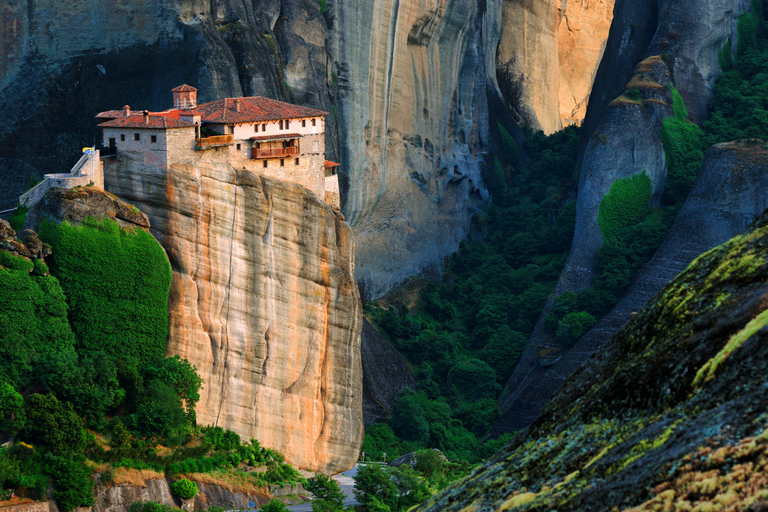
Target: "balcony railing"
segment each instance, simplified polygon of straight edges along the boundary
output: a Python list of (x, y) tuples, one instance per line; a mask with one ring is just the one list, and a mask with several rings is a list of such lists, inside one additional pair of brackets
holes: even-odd
[(226, 135), (219, 135), (196, 139), (195, 143), (198, 148), (203, 148), (229, 144), (233, 142), (233, 134), (228, 134)]
[(252, 155), (253, 159), (281, 158), (299, 155), (299, 149), (296, 145), (291, 147), (279, 148), (253, 149)]

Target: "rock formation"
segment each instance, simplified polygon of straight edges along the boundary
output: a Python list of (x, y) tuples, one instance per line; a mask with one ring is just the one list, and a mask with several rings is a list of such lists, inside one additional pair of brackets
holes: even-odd
[[(552, 510), (565, 511), (600, 510), (764, 510), (768, 503), (765, 496), (768, 437), (765, 410), (768, 390), (763, 379), (768, 368), (768, 294), (768, 211), (748, 231), (698, 257), (684, 272), (667, 285), (564, 384), (531, 427), (465, 479), (428, 500), (418, 511)], [(698, 185), (726, 185), (726, 202), (746, 194), (745, 200), (761, 194), (750, 189), (752, 184), (765, 185), (765, 177), (752, 172), (734, 148), (716, 148), (708, 160), (715, 165), (717, 160), (726, 165)], [(703, 242), (743, 222), (743, 210), (733, 202), (731, 208), (719, 208), (716, 215), (725, 222), (711, 230), (699, 222), (710, 216), (699, 208), (717, 203), (717, 192), (709, 191), (688, 204), (687, 227), (704, 227)]]
[(449, 0), (445, 2), (393, 2), (374, 0), (355, 3), (335, 2), (334, 23), (330, 36), (330, 49), (334, 62), (333, 74), (338, 79), (340, 120), (346, 135), (342, 139), (341, 163), (348, 180), (344, 213), (356, 233), (358, 259), (356, 275), (367, 298), (376, 298), (406, 278), (421, 271), (439, 270), (444, 257), (453, 252), (468, 232), (470, 216), (488, 198), (480, 174), (481, 157), (488, 143), (488, 119), (487, 94), (496, 94), (494, 56), (500, 30), (500, 0), (477, 1)]
[(711, 148), (706, 155), (700, 175), (663, 244), (639, 275), (635, 278), (621, 301), (587, 333), (577, 343), (561, 360), (548, 368), (541, 368), (535, 358), (535, 354), (527, 354), (515, 370), (514, 386), (502, 405), (503, 416), (494, 428), (499, 432), (524, 429), (539, 415), (549, 399), (572, 373), (596, 352), (648, 302), (662, 287), (683, 270), (699, 255), (743, 231), (768, 205), (768, 199), (764, 192), (768, 187), (768, 152), (756, 143), (739, 142), (719, 144)]
[(406, 360), (384, 337), (368, 320), (364, 318), (361, 339), (361, 352), (363, 372), (363, 418), (366, 428), (379, 420), (384, 421), (392, 414), (392, 407), (399, 394), (406, 387), (416, 389), (416, 382)]
[(604, 51), (613, 16), (614, 0), (532, 0), (512, 1), (503, 1), (502, 14), (503, 25), (496, 62), (502, 89), (508, 102), (518, 115), (518, 121), (549, 134), (571, 124), (582, 124), (595, 76)]
[(348, 469), (355, 463), (362, 440), (362, 374), (360, 358), (361, 304), (354, 276), (354, 240), (351, 229), (329, 207), (299, 185), (263, 177), (222, 164), (197, 162), (174, 166), (169, 171), (145, 165), (140, 156), (128, 154), (104, 173), (107, 188), (148, 213), (153, 232), (168, 253), (174, 271), (169, 302), (170, 327), (169, 354), (178, 354), (196, 365), (205, 384), (197, 408), (198, 423), (222, 426), (284, 453), (287, 460), (300, 468), (331, 473)]

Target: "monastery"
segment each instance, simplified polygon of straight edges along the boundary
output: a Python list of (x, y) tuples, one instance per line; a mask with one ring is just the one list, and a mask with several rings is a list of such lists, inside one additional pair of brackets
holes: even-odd
[(338, 179), (336, 168), (339, 164), (325, 160), (325, 144), (324, 133), (326, 112), (262, 97), (226, 98), (203, 104), (197, 104), (197, 89), (188, 85), (182, 85), (173, 89), (173, 107), (162, 112), (134, 111), (127, 105), (121, 110), (114, 110), (98, 113), (97, 118), (102, 121), (98, 126), (102, 129), (102, 144), (101, 157), (118, 156), (123, 150), (142, 153), (147, 164), (167, 168), (174, 164), (194, 160), (220, 161), (267, 176), (301, 184), (334, 208), (340, 208)]

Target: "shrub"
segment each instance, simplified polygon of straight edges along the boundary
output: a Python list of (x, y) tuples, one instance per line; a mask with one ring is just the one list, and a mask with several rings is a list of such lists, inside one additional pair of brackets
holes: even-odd
[(53, 495), (61, 511), (68, 512), (78, 507), (89, 507), (94, 503), (93, 488), (93, 483), (90, 479), (91, 469), (86, 463), (85, 457), (77, 455), (72, 458), (66, 458), (51, 456), (47, 457), (48, 469), (52, 476), (54, 484)]
[(609, 192), (605, 194), (600, 203), (598, 214), (598, 222), (604, 241), (609, 241), (615, 239), (623, 228), (634, 225), (642, 221), (648, 212), (651, 195), (651, 181), (647, 173), (643, 172), (627, 178), (617, 179), (611, 186)]
[(624, 96), (632, 101), (638, 102), (642, 102), (643, 98), (643, 94), (637, 86), (635, 86), (628, 89), (624, 92)]
[(26, 409), (27, 423), (21, 434), (22, 438), (32, 443), (57, 454), (66, 454), (73, 451), (77, 452), (85, 446), (85, 432), (82, 426), (82, 421), (74, 411), (71, 404), (59, 402), (53, 394), (44, 395), (34, 394), (28, 398)]
[(388, 470), (376, 465), (368, 465), (359, 467), (354, 479), (355, 483), (353, 492), (357, 501), (365, 507), (374, 505), (377, 501), (391, 509), (396, 508), (398, 501), (398, 490)]
[(177, 508), (155, 502), (148, 502), (139, 501), (131, 503), (129, 508), (129, 512), (177, 512), (181, 510)]
[(670, 85), (673, 97), (673, 107), (674, 115), (664, 120), (661, 132), (661, 138), (665, 153), (667, 168), (667, 179), (665, 183), (665, 201), (670, 204), (676, 204), (681, 205), (687, 196), (699, 172), (704, 155), (700, 148), (702, 131), (693, 123), (687, 120), (688, 113), (681, 96), (674, 86)]
[(198, 492), (198, 488), (196, 483), (186, 479), (181, 479), (174, 482), (170, 484), (171, 491), (178, 496), (183, 499), (189, 499), (195, 496)]
[(15, 231), (20, 231), (23, 227), (25, 221), (26, 215), (30, 208), (24, 205), (24, 206), (19, 203), (17, 206), (16, 211), (8, 218), (8, 222)]
[(264, 506), (260, 509), (264, 512), (287, 512), (288, 510), (285, 504), (278, 500), (273, 500)]
[(24, 401), (22, 396), (8, 383), (2, 382), (0, 385), (0, 432), (15, 434), (24, 426), (25, 420)]

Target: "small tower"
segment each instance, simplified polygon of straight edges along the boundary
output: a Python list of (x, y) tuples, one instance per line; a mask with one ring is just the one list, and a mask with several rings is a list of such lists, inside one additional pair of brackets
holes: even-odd
[(173, 97), (173, 102), (174, 108), (185, 110), (192, 109), (197, 107), (197, 89), (185, 84), (172, 89)]

